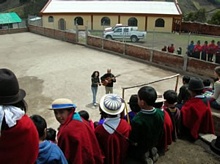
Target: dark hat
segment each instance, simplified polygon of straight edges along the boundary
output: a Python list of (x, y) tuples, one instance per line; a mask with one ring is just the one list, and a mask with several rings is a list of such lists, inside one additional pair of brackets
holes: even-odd
[(15, 75), (11, 70), (3, 68), (4, 69), (0, 69), (0, 105), (5, 105), (14, 104), (22, 100), (26, 95), (25, 91), (21, 89), (19, 89), (19, 86), (18, 81)]
[(188, 89), (192, 91), (196, 91), (203, 90), (204, 86), (202, 80), (200, 78), (192, 77), (190, 80), (188, 85)]
[(128, 104), (134, 105), (138, 104), (138, 99), (137, 94), (133, 94), (132, 96), (131, 94)]
[(213, 151), (217, 154), (220, 155), (220, 136), (216, 137), (218, 138), (212, 140), (210, 146)]

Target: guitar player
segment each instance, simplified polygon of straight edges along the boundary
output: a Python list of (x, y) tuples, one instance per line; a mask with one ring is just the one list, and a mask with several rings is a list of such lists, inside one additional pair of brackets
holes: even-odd
[(113, 83), (117, 82), (116, 81), (116, 77), (111, 73), (111, 69), (107, 69), (107, 73), (106, 73), (101, 77), (101, 81), (104, 86), (105, 86), (106, 94), (111, 93), (113, 93)]

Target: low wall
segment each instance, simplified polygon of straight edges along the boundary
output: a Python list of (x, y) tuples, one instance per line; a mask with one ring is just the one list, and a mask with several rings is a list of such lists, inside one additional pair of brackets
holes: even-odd
[(112, 40), (103, 39), (99, 37), (89, 36), (88, 35), (87, 45), (102, 50), (106, 50), (111, 52), (133, 57), (150, 63), (156, 65), (160, 67), (165, 67), (169, 69), (178, 73), (180, 72), (199, 75), (200, 76), (211, 78), (214, 78), (213, 70), (218, 64), (205, 61), (193, 58), (189, 58), (182, 55), (179, 55), (175, 54), (151, 49), (144, 47), (132, 44), (120, 42)]
[(65, 41), (73, 43), (77, 43), (77, 35), (76, 33), (72, 33), (64, 31), (54, 29), (46, 28), (38, 26), (29, 25), (28, 28), (28, 29), (30, 32), (38, 34), (52, 38)]
[(24, 32), (28, 32), (28, 28), (17, 28), (15, 29), (1, 29), (0, 31), (0, 35), (7, 34), (20, 33)]

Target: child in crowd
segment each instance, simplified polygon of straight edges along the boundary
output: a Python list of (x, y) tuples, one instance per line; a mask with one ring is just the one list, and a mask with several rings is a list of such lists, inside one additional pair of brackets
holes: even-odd
[(83, 110), (82, 110), (78, 112), (81, 117), (87, 121), (93, 130), (95, 129), (94, 126), (94, 125), (93, 121), (89, 119), (89, 113), (87, 111)]
[(57, 133), (55, 129), (51, 128), (47, 128), (47, 134), (45, 139), (48, 140), (53, 141), (51, 142), (57, 143), (56, 138), (56, 133)]
[(54, 143), (48, 140), (44, 140), (46, 139), (47, 131), (47, 124), (44, 118), (39, 115), (33, 115), (29, 118), (31, 118), (35, 125), (37, 129), (39, 137), (39, 152), (38, 157), (36, 163), (37, 164), (55, 163), (60, 164), (68, 164), (68, 163), (63, 153), (59, 147)]
[(51, 111), (52, 109), (57, 120), (60, 124), (60, 126), (57, 137), (58, 141), (58, 145), (64, 153), (64, 154), (67, 159), (69, 163), (76, 164), (87, 164), (85, 163), (94, 164), (102, 164), (103, 162), (103, 157), (100, 149), (99, 144), (93, 131), (85, 120), (81, 118), (79, 114), (75, 112), (76, 106), (70, 99), (63, 98), (59, 98), (59, 99), (54, 100), (51, 105)]
[(105, 119), (103, 123), (103, 124), (97, 126), (95, 130), (95, 133), (101, 149), (104, 154), (105, 157), (104, 162), (106, 164), (123, 164), (126, 156), (129, 143), (127, 139), (131, 130), (130, 126), (125, 120), (120, 118), (120, 113), (124, 111), (125, 105), (123, 100), (118, 95), (114, 94), (106, 94), (101, 98), (100, 103), (100, 108), (101, 114)]
[(198, 140), (199, 133), (210, 133), (214, 134), (214, 127), (212, 118), (211, 111), (207, 98), (203, 95), (202, 96), (204, 87), (201, 79), (197, 78), (191, 78), (189, 84), (188, 89), (191, 96), (191, 97), (183, 106), (181, 110), (181, 137), (185, 137), (190, 140), (194, 142), (197, 138)]
[(171, 90), (166, 90), (168, 91), (165, 91), (163, 95), (165, 100), (164, 105), (164, 109), (169, 115), (171, 119), (173, 127), (172, 136), (172, 140), (175, 141), (177, 140), (175, 139), (177, 139), (180, 132), (179, 131), (180, 123), (181, 119), (180, 114), (180, 110), (175, 106), (177, 101), (177, 93), (175, 91)]
[(188, 91), (188, 84), (190, 80), (190, 77), (185, 75), (182, 77), (182, 82), (184, 84), (180, 87), (179, 92), (177, 99), (177, 104), (176, 106), (180, 109), (181, 109), (183, 104), (190, 98), (190, 95)]
[(128, 112), (128, 114), (124, 116), (124, 120), (125, 118), (128, 122), (128, 118), (129, 116), (129, 120), (132, 121), (132, 120), (137, 113), (141, 110), (138, 104), (138, 99), (137, 94), (132, 94), (134, 95), (131, 95), (128, 103), (131, 110), (132, 111)]
[(153, 159), (158, 155), (156, 147), (161, 139), (163, 133), (164, 121), (164, 113), (160, 110), (153, 107), (154, 104), (157, 98), (157, 94), (155, 89), (153, 87), (149, 86), (145, 86), (141, 88), (140, 88), (138, 92), (138, 103), (141, 109), (133, 119), (131, 123), (132, 130), (130, 134), (129, 139), (135, 143), (137, 144), (130, 144), (128, 153), (129, 159), (127, 163), (135, 163), (133, 162), (140, 163), (153, 162), (152, 158)]
[(211, 97), (213, 94), (213, 88), (211, 87), (211, 83), (210, 79), (204, 79), (203, 82), (204, 87), (203, 91), (203, 95), (206, 97)]

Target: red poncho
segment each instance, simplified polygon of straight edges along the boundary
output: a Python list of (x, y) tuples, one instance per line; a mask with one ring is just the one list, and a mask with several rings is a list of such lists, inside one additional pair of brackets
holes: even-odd
[(64, 154), (68, 161), (72, 164), (102, 164), (103, 162), (103, 157), (97, 140), (93, 130), (92, 129), (85, 120), (82, 119), (82, 122), (78, 120), (75, 120), (71, 117), (73, 117), (73, 113), (71, 113), (68, 117), (65, 123), (61, 125), (58, 134), (58, 145), (64, 153)]
[[(95, 130), (95, 133), (105, 157), (105, 164), (120, 164), (124, 163), (124, 159), (125, 159), (128, 148), (129, 143), (128, 142), (125, 138), (115, 132), (113, 134), (109, 134), (104, 128), (103, 125), (99, 125)], [(116, 130), (121, 134), (126, 137), (128, 137), (131, 130), (131, 128), (129, 124), (125, 120), (121, 120)]]
[(35, 126), (31, 120), (27, 115), (24, 115), (21, 119), (17, 121), (17, 124), (13, 127), (7, 130), (3, 130), (1, 133), (0, 142), (0, 163), (5, 164), (34, 164), (37, 158), (38, 154), (39, 144), (38, 133)]
[(199, 98), (193, 98), (189, 100), (183, 105), (183, 106), (181, 110), (182, 120), (182, 125), (189, 129), (191, 134), (194, 139), (197, 139), (199, 133), (210, 133), (214, 134), (214, 128), (213, 121), (209, 104), (207, 105)]

